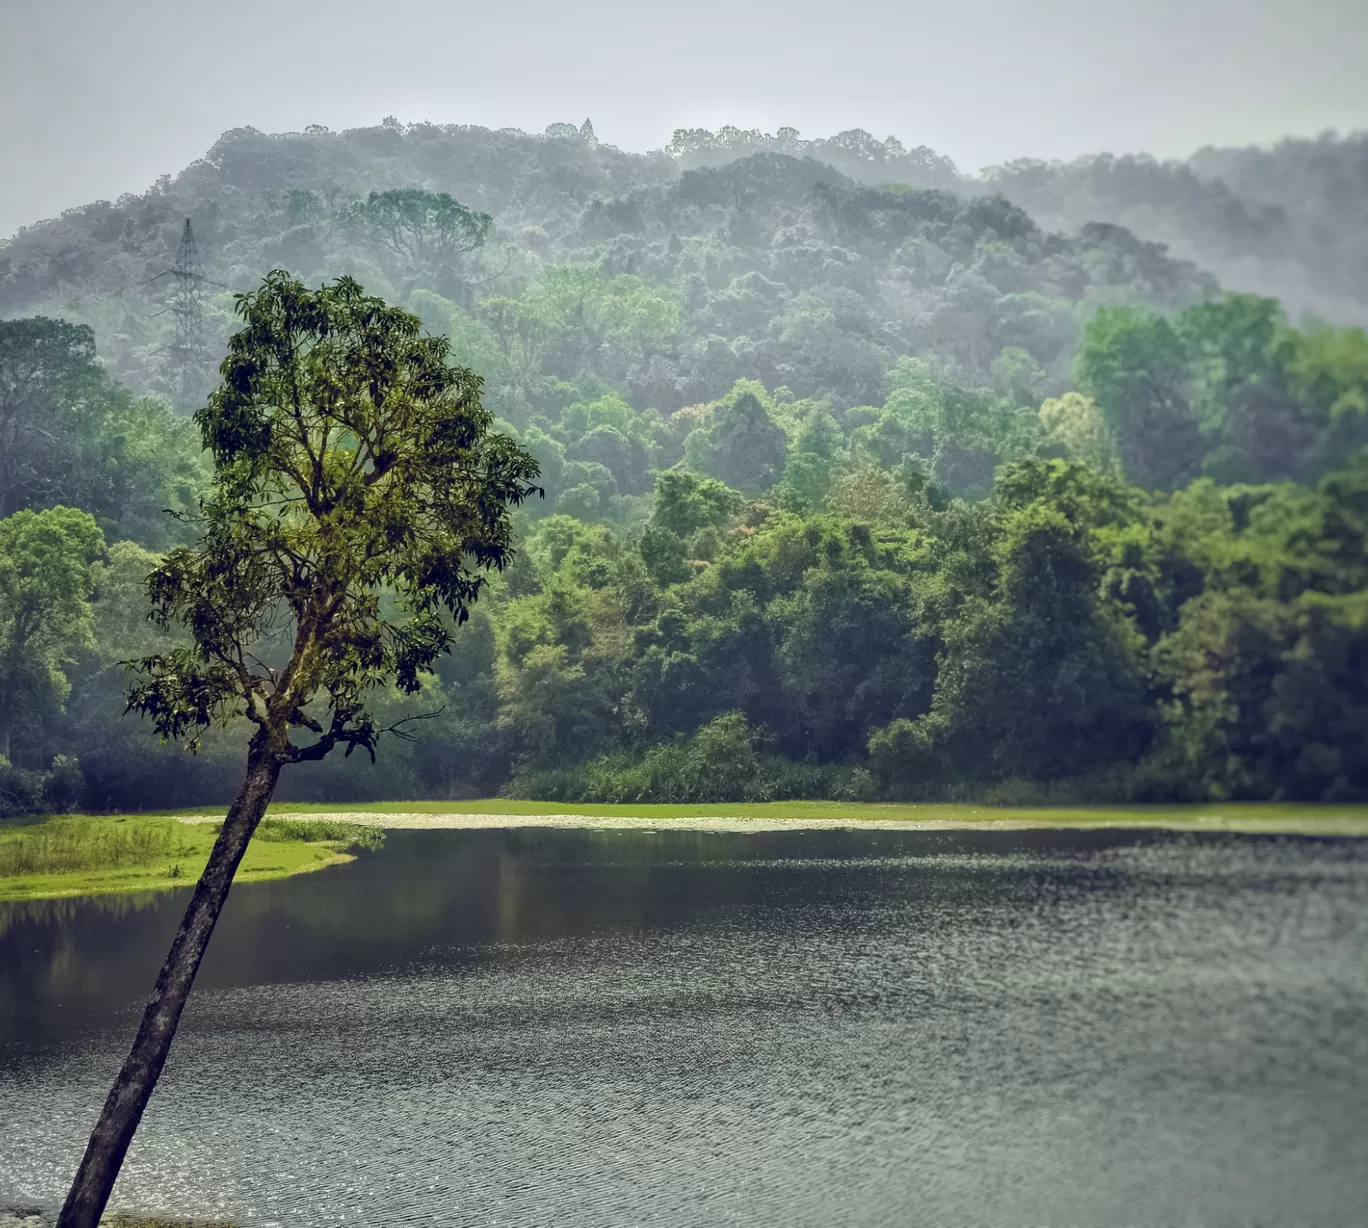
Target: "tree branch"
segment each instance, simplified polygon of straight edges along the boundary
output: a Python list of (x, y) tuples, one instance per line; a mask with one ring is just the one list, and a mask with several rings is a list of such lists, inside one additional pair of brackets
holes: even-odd
[(405, 742), (415, 743), (420, 740), (404, 727), (413, 723), (434, 719), (444, 712), (445, 706), (434, 711), (404, 717), (388, 726), (378, 728), (368, 724), (348, 728), (350, 716), (341, 712), (334, 713), (331, 727), (324, 733), (319, 723), (301, 713), (297, 713), (290, 723), (304, 726), (321, 734), (318, 742), (306, 747), (288, 744), (288, 762), (305, 762), (321, 760), (338, 745), (345, 745), (347, 757), (359, 746), (367, 751), (374, 763), (376, 742), (383, 734), (390, 734)]

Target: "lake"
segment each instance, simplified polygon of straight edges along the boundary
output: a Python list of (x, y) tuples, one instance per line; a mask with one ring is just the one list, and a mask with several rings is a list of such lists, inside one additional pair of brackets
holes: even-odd
[[(389, 832), (384, 851), (305, 878), (239, 888), (230, 898), (169, 1061), (114, 1195), (119, 1207), (230, 1217), (244, 1225), (1006, 1225), (1350, 1225), (1368, 1221), (1368, 841), (1110, 832), (615, 832), (527, 830)], [(0, 1206), (59, 1203), (185, 903), (176, 895), (0, 906)]]

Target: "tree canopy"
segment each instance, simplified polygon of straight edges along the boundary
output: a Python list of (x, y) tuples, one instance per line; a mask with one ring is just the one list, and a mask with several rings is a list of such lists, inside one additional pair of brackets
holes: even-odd
[[(409, 692), (450, 642), (452, 622), (464, 622), (489, 570), (502, 567), (511, 545), (506, 509), (535, 491), (536, 463), (507, 439), (490, 433), (491, 417), (479, 402), (480, 380), (467, 369), (449, 366), (447, 341), (421, 335), (419, 320), (366, 294), (348, 278), (314, 292), (279, 271), (238, 302), (243, 325), (231, 341), (220, 387), (195, 418), (215, 467), (214, 487), (201, 507), (205, 531), (197, 545), (173, 550), (153, 575), (150, 588), (157, 619), (186, 627), (194, 643), (147, 659), (131, 705), (152, 716), (159, 731), (175, 738), (230, 715), (246, 716), (283, 762), (322, 757), (337, 743), (374, 749), (376, 728), (365, 709), (366, 692), (390, 679)], [(255, 650), (282, 618), (293, 636), (288, 664), (275, 669), (262, 663)], [(287, 742), (290, 726), (310, 727), (321, 736), (305, 748)], [(305, 709), (319, 694), (326, 695), (328, 723), (324, 729)], [(391, 615), (381, 593), (390, 592), (402, 615)]]
[[(211, 454), (165, 400), (170, 320), (144, 276), (167, 261), (190, 212), (211, 279), (242, 289), (279, 264), (301, 285), (356, 271), (477, 373), (491, 428), (536, 460), (546, 495), (515, 510), (508, 533), (525, 548), (487, 584), (465, 641), (412, 673), (418, 688), (364, 686), (375, 729), (428, 712), (424, 745), (394, 744), (372, 769), (323, 759), (301, 763), (280, 784), (283, 796), (339, 797), (471, 792), (659, 788), (695, 762), (692, 738), (756, 756), (758, 789), (815, 789), (873, 796), (982, 796), (990, 790), (1073, 790), (1081, 797), (1354, 790), (1354, 752), (1341, 733), (1316, 732), (1350, 766), (1328, 776), (1282, 764), (1273, 775), (1234, 771), (1200, 723), (1241, 709), (1254, 683), (1235, 666), (1196, 673), (1204, 651), (1277, 626), (1278, 653), (1331, 653), (1332, 636), (1296, 631), (1312, 616), (1353, 640), (1352, 617), (1292, 607), (1360, 592), (1356, 483), (1368, 434), (1368, 346), (1344, 275), (1362, 250), (1336, 195), (1358, 166), (1361, 141), (1294, 142), (1265, 159), (1208, 150), (1185, 166), (1117, 157), (964, 175), (932, 153), (858, 131), (812, 140), (793, 131), (687, 130), (654, 156), (615, 151), (578, 122), (537, 135), (394, 122), (346, 133), (226, 134), (207, 159), (144, 195), (76, 211), (19, 235), (0, 250), (0, 309), (44, 316), (3, 322), (23, 420), (53, 427), (20, 450), (31, 473), (8, 509), (80, 506), (112, 543), (93, 590), (95, 642), (64, 666), (72, 695), (13, 730), (15, 754), (37, 764), (79, 757), (91, 805), (136, 805), (173, 749), (116, 715), (120, 658), (194, 652), (182, 618), (208, 573), (186, 569), (167, 629), (152, 639), (128, 634), (131, 571), (190, 541)], [(198, 756), (159, 776), (159, 802), (185, 804), (231, 794), (235, 746), (254, 728), (232, 686), (195, 657), (224, 726), (198, 727)], [(375, 614), (389, 652), (420, 632), (387, 580)], [(240, 322), (231, 293), (208, 295), (204, 326), (223, 349)], [(1302, 747), (1313, 725), (1277, 706), (1281, 682), (1247, 728), (1278, 719)], [(269, 527), (265, 519), (215, 556), (224, 569)], [(289, 645), (273, 629), (254, 654), (277, 670)], [(1287, 301), (1222, 290), (1212, 270), (1237, 289), (1286, 288)], [(302, 714), (331, 728), (326, 686)], [(1278, 188), (1276, 164), (1306, 189), (1300, 202)], [(1279, 676), (1281, 656), (1265, 655), (1260, 680)], [(296, 724), (292, 745), (311, 746), (319, 734)], [(1278, 515), (1299, 527), (1295, 542), (1275, 533)]]
[(176, 526), (161, 513), (166, 509), (185, 511), (191, 509), (205, 478), (193, 429), (157, 397), (135, 398), (111, 380), (97, 359), (94, 332), (86, 326), (39, 317), (0, 322), (0, 514), (66, 503), (90, 510), (115, 535), (138, 535), (160, 545), (175, 538)]
[(0, 520), (0, 758), (9, 759), (15, 726), (38, 720), (65, 699), (71, 687), (65, 673), (77, 651), (91, 644), (93, 627), (90, 600), (93, 587), (92, 566), (103, 553), (105, 540), (91, 515), (77, 509), (58, 506), (38, 512), (25, 509)]

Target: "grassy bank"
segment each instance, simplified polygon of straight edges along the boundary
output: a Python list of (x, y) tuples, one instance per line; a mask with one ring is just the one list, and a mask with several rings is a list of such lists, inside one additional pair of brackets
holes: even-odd
[[(385, 827), (478, 827), (525, 826), (755, 830), (870, 826), (914, 830), (1127, 828), (1368, 837), (1368, 805), (1236, 804), (1178, 807), (994, 807), (965, 804), (871, 804), (824, 802), (789, 802), (704, 805), (597, 805), (484, 799), (460, 801), (405, 801), (340, 804), (275, 804), (252, 842), (236, 878), (241, 883), (290, 877), (350, 861), (355, 847), (376, 847)], [(116, 816), (64, 816), (35, 821), (0, 821), (0, 901), (54, 898), (166, 889), (193, 884), (203, 869), (216, 834), (217, 817), (201, 811), (176, 814)]]
[(882, 825), (919, 829), (1017, 828), (1026, 829), (1119, 828), (1368, 836), (1368, 805), (1335, 805), (1288, 803), (1225, 803), (1197, 806), (1012, 807), (965, 804), (886, 804), (815, 801), (682, 805), (652, 804), (579, 804), (496, 799), (454, 801), (404, 801), (339, 804), (290, 803), (271, 806), (270, 814), (281, 817), (318, 815), (366, 817), (377, 826), (407, 826), (412, 815), (452, 820), (451, 826), (499, 826), (504, 819), (523, 827), (535, 819), (555, 820), (556, 824), (663, 826), (725, 821), (734, 826), (767, 823), (792, 827)]
[[(30, 821), (0, 821), (0, 901), (51, 898), (166, 889), (193, 884), (203, 870), (217, 833), (215, 824), (189, 825), (163, 815), (99, 816), (69, 815)], [(380, 834), (346, 826), (267, 819), (249, 847), (235, 881), (248, 882), (285, 878), (349, 861), (352, 847), (377, 844)]]

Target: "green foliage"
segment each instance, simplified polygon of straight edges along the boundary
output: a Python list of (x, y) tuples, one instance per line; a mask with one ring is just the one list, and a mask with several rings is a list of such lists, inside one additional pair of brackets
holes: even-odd
[(131, 539), (158, 549), (182, 542), (188, 534), (188, 522), (197, 511), (200, 498), (208, 486), (210, 465), (191, 422), (175, 413), (164, 399), (153, 397), (141, 397), (121, 404), (105, 425), (100, 440), (112, 494), (107, 535)]
[(786, 460), (787, 440), (783, 429), (774, 423), (767, 408), (755, 390), (739, 385), (737, 389), (714, 408), (710, 425), (690, 434), (684, 460), (690, 467), (712, 475), (725, 484), (738, 489), (760, 491), (770, 489), (780, 477)]
[(401, 276), (422, 275), (436, 279), (439, 290), (455, 275), (459, 285), (459, 263), (462, 257), (484, 245), (494, 221), (490, 215), (467, 208), (448, 193), (401, 187), (382, 192), (371, 191), (365, 200), (353, 204), (347, 219), (354, 231), (364, 240), (380, 246), (398, 265)]
[(681, 539), (686, 539), (698, 531), (723, 525), (741, 507), (742, 497), (719, 480), (699, 477), (686, 471), (673, 470), (660, 473), (656, 478), (655, 491), (656, 495), (651, 514), (652, 525)]
[(1119, 476), (1121, 467), (1113, 437), (1095, 402), (1089, 397), (1077, 392), (1070, 392), (1059, 398), (1047, 398), (1041, 405), (1039, 412), (1040, 421), (1050, 444), (1058, 447), (1066, 459), (1087, 465), (1100, 473)]
[(59, 506), (40, 512), (23, 510), (0, 521), (0, 758), (11, 756), (13, 731), (23, 722), (36, 720), (63, 701), (70, 689), (65, 671), (77, 649), (90, 644), (92, 629), (90, 598), (93, 585), (92, 567), (104, 549), (103, 536), (89, 513)]
[[(718, 396), (740, 378), (789, 387), (801, 398), (827, 397), (837, 409), (876, 401), (888, 368), (904, 354), (932, 360), (965, 387), (995, 387), (1019, 407), (1063, 390), (1082, 314), (1096, 303), (1126, 301), (1170, 309), (1211, 296), (1212, 277), (1117, 226), (1080, 227), (1107, 209), (1062, 227), (1048, 211), (1037, 218), (957, 173), (943, 157), (855, 131), (813, 141), (759, 134), (691, 134), (674, 155), (625, 153), (587, 139), (425, 124), (268, 136), (246, 128), (226, 133), (206, 157), (143, 196), (98, 203), (24, 230), (0, 249), (0, 315), (68, 313), (96, 329), (112, 375), (137, 390), (170, 392), (179, 382), (165, 282), (147, 284), (147, 269), (167, 267), (186, 217), (192, 215), (208, 277), (236, 290), (247, 288), (268, 268), (286, 266), (310, 284), (350, 273), (449, 335), (488, 380), (487, 403), (519, 428), (550, 406), (557, 383), (599, 382), (663, 414)], [(211, 303), (201, 384), (211, 384), (213, 364), (233, 325), (229, 297)], [(412, 295), (431, 291), (455, 305), (462, 327), (446, 326)]]
[(59, 320), (40, 318), (0, 321), (0, 439), (0, 516), (28, 507), (60, 502), (64, 497), (88, 504), (87, 491), (75, 489), (83, 476), (79, 471), (94, 434), (88, 418), (101, 412), (105, 398), (113, 391), (95, 359), (95, 338), (91, 329)]
[(1203, 450), (1199, 423), (1190, 403), (1187, 384), (1188, 358), (1181, 336), (1166, 318), (1132, 307), (1102, 308), (1087, 326), (1075, 365), (1080, 388), (1102, 408), (1108, 432), (1114, 438), (1125, 472), (1144, 489), (1171, 489), (1183, 485), (1199, 472)]
[(1172, 739), (1167, 751), (1178, 771), (1214, 799), (1308, 798), (1329, 801), (1360, 797), (1368, 790), (1368, 591), (1332, 596), (1311, 592), (1286, 603), (1239, 589), (1204, 594), (1184, 606), (1179, 629), (1163, 643), (1159, 664), (1172, 685), (1173, 700), (1167, 714)]
[(854, 430), (855, 444), (888, 469), (909, 463), (942, 487), (968, 498), (983, 498), (990, 492), (996, 466), (1030, 450), (1037, 427), (1030, 414), (1023, 414), (989, 390), (971, 390), (958, 387), (924, 360), (903, 358), (888, 373), (889, 394), (877, 422)]
[(344, 821), (320, 819), (298, 820), (266, 818), (259, 825), (253, 839), (270, 843), (294, 842), (315, 843), (336, 843), (345, 850), (360, 849), (375, 851), (384, 846), (384, 829)]
[(1202, 149), (1188, 161), (1161, 160), (1145, 155), (1091, 155), (1065, 164), (1022, 159), (985, 172), (993, 189), (1059, 229), (1070, 231), (1098, 221), (1133, 230), (1154, 243), (1189, 252), (1224, 282), (1285, 299), (1296, 313), (1308, 309), (1328, 319), (1360, 306), (1367, 250), (1358, 232), (1354, 192), (1344, 190), (1361, 172), (1366, 144), (1359, 133), (1342, 139), (1328, 133), (1312, 139), (1285, 139), (1272, 148)]
[[(1368, 341), (1360, 328), (1292, 327), (1277, 301), (1235, 293), (1161, 248), (1171, 238), (1245, 275), (1269, 218), (1192, 173), (1121, 158), (1053, 168), (1019, 163), (992, 173), (1009, 198), (988, 197), (933, 155), (854, 131), (824, 142), (731, 129), (678, 133), (668, 159), (622, 154), (574, 128), (545, 136), (395, 125), (272, 140), (241, 130), (157, 198), (73, 213), (0, 249), (0, 307), (8, 314), (68, 306), (90, 328), (47, 318), (0, 321), (0, 513), (80, 506), (115, 545), (79, 566), (89, 614), (57, 650), (21, 654), (31, 681), (5, 781), (24, 807), (222, 798), (244, 722), (278, 717), (318, 739), (287, 754), (371, 744), (377, 730), (426, 714), (424, 744), (402, 744), (375, 769), (310, 760), (283, 787), (309, 800), (489, 792), (509, 783), (556, 798), (774, 796), (1129, 798), (1362, 796), (1360, 596), (1367, 590)], [(247, 301), (220, 388), (194, 425), (139, 391), (165, 387), (166, 322), (141, 285), (192, 210), (211, 276), (239, 287), (280, 262), (315, 281), (355, 267), (414, 313), (395, 313), (344, 280), (315, 293), (278, 274)], [(187, 762), (114, 713), (129, 656), (152, 666), (137, 702), (201, 749)], [(317, 594), (333, 585), (341, 604), (312, 641)], [(504, 516), (531, 481), (534, 458), (548, 497)], [(234, 327), (227, 294), (210, 303), (211, 338)], [(447, 656), (441, 650), (478, 590), (481, 610)], [(155, 571), (160, 623), (148, 621), (142, 578)], [(1307, 196), (1349, 233), (1324, 184)]]
[[(158, 623), (185, 627), (193, 643), (146, 657), (129, 705), (151, 717), (163, 737), (193, 736), (212, 723), (243, 715), (256, 725), (265, 750), (283, 762), (322, 758), (336, 743), (373, 750), (379, 731), (366, 707), (368, 693), (391, 680), (409, 694), (451, 642), (451, 621), (464, 622), (489, 569), (502, 567), (511, 543), (506, 508), (534, 491), (535, 464), (511, 442), (489, 432), (491, 417), (479, 402), (479, 377), (449, 365), (446, 340), (420, 336), (418, 319), (368, 296), (348, 278), (314, 292), (279, 271), (238, 302), (243, 326), (230, 342), (223, 383), (196, 419), (215, 464), (214, 486), (202, 509), (204, 532), (198, 544), (169, 553), (148, 582)], [(273, 668), (258, 656), (273, 629), (284, 625), (292, 643), (287, 662)], [(309, 747), (289, 742), (290, 727), (305, 727), (319, 736)], [(326, 696), (327, 727), (305, 710), (319, 695)]]
[(509, 795), (552, 801), (623, 803), (702, 803), (728, 801), (760, 802), (841, 796), (848, 774), (834, 768), (800, 764), (762, 752), (764, 733), (750, 726), (743, 715), (734, 711), (714, 718), (691, 737), (652, 747), (642, 754), (621, 753), (597, 758), (576, 767), (543, 769), (514, 779)]
[(1075, 365), (1080, 388), (1096, 402), (1128, 478), (1147, 489), (1175, 489), (1202, 472), (1225, 483), (1311, 478), (1342, 463), (1345, 456), (1368, 442), (1368, 345), (1361, 329), (1299, 331), (1288, 326), (1278, 303), (1250, 295), (1232, 295), (1189, 307), (1172, 318), (1135, 306), (1103, 309), (1088, 323)]
[(206, 477), (192, 425), (174, 414), (166, 403), (154, 397), (134, 398), (110, 379), (95, 357), (95, 338), (90, 328), (40, 317), (0, 322), (0, 517), (23, 508), (38, 509), (63, 504), (89, 510), (113, 535), (138, 536), (152, 545), (165, 545), (177, 535), (176, 523), (163, 515), (163, 508), (182, 513), (193, 509)]
[(897, 712), (925, 709), (935, 676), (934, 646), (925, 639), (927, 628), (919, 625), (916, 595), (905, 577), (870, 565), (857, 537), (847, 551), (824, 550), (817, 565), (808, 569), (792, 594), (776, 597), (769, 611), (777, 626), (776, 664), (778, 676), (794, 708), (792, 716), (802, 740), (824, 758), (853, 756), (862, 750), (870, 730)]
[(1337, 422), (1345, 418), (1361, 419), (1368, 414), (1368, 335), (1363, 328), (1334, 329), (1319, 327), (1306, 334), (1287, 334), (1282, 340), (1288, 348), (1284, 360), (1293, 393), (1308, 406), (1319, 421)]

